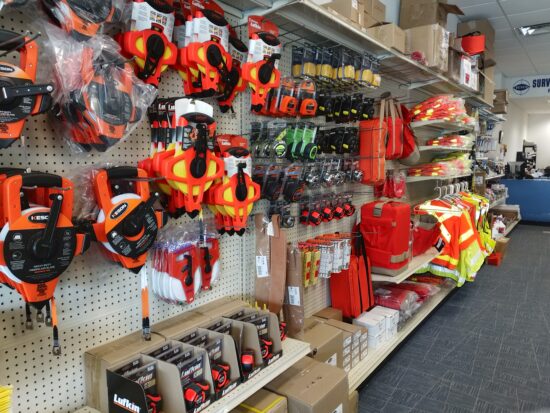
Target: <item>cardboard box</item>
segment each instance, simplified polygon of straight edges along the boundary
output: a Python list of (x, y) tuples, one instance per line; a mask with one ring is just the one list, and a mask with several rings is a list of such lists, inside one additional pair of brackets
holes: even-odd
[(152, 331), (163, 336), (167, 339), (175, 339), (185, 334), (186, 332), (196, 328), (200, 325), (208, 322), (211, 318), (196, 312), (187, 312), (152, 325)]
[(339, 321), (333, 320), (328, 320), (327, 323), (328, 324), (341, 330), (345, 333), (351, 334), (352, 338), (352, 345), (356, 347), (356, 344), (360, 342), (362, 337), (365, 336), (365, 341), (367, 334), (367, 329), (360, 326)]
[(379, 0), (364, 0), (363, 5), (364, 13), (370, 15), (375, 20), (381, 23), (386, 21), (386, 5)]
[(406, 40), (405, 31), (398, 26), (394, 24), (384, 24), (367, 29), (367, 34), (371, 36), (379, 41), (383, 44), (388, 47), (393, 48), (402, 53), (405, 53), (406, 49)]
[(264, 389), (260, 389), (254, 394), (230, 412), (245, 413), (288, 413), (287, 401), (286, 397), (280, 395)]
[(433, 24), (438, 24), (444, 27), (447, 27), (447, 14), (455, 14), (462, 15), (464, 14), (460, 8), (455, 5), (447, 4), (446, 0), (401, 0), (400, 13), (400, 19), (399, 26), (404, 29), (406, 29)]
[(368, 339), (374, 336), (383, 335), (385, 331), (385, 325), (386, 321), (384, 316), (367, 312), (365, 312), (355, 319), (353, 321), (354, 324), (363, 327), (367, 328), (368, 332)]
[(485, 45), (486, 49), (490, 50), (494, 50), (495, 35), (495, 31), (488, 19), (481, 19), (479, 20), (474, 20), (466, 22), (462, 22), (457, 25), (457, 36), (461, 37), (471, 33), (479, 31), (481, 33), (485, 35)]
[(495, 90), (495, 97), (494, 101), (500, 103), (509, 103), (509, 93), (507, 89), (497, 89), (499, 90)]
[(495, 252), (499, 253), (504, 257), (506, 254), (507, 249), (509, 244), (510, 238), (504, 237), (500, 237), (502, 238), (497, 239), (494, 251)]
[(350, 393), (348, 400), (348, 408), (347, 412), (352, 413), (356, 413), (360, 410), (358, 410), (359, 406), (359, 394), (357, 390), (354, 390), (354, 391)]
[(330, 307), (328, 307), (321, 310), (314, 314), (314, 316), (322, 319), (329, 320), (335, 320), (342, 321), (343, 317), (342, 315), (342, 311), (338, 309)]
[(298, 338), (310, 344), (312, 350), (310, 356), (316, 360), (337, 367), (343, 367), (343, 334), (341, 330), (327, 324), (314, 320), (309, 320), (305, 323), (303, 334)]
[(267, 389), (287, 397), (289, 413), (314, 413), (343, 412), (348, 403), (349, 391), (347, 375), (343, 370), (319, 362), (310, 358), (306, 357), (295, 364), (266, 386)]
[(103, 412), (107, 412), (108, 408), (107, 375), (106, 371), (114, 366), (123, 364), (131, 361), (142, 353), (146, 353), (161, 345), (166, 340), (161, 336), (152, 332), (151, 341), (145, 341), (142, 336), (142, 332), (139, 331), (111, 342), (89, 350), (85, 352), (84, 357), (86, 396), (86, 404)]
[(334, 11), (340, 15), (354, 22), (359, 23), (359, 18), (360, 6), (358, 0), (332, 0), (332, 2), (326, 5), (330, 9)]
[(381, 23), (375, 19), (372, 15), (368, 13), (364, 13), (363, 16), (362, 26), (364, 29), (368, 29), (369, 28), (377, 25)]
[(437, 24), (430, 25), (412, 28), (405, 31), (406, 35), (406, 49), (407, 53), (420, 52), (424, 56), (426, 66), (437, 69), (443, 72), (447, 72), (448, 68), (449, 33), (444, 28)]
[(225, 297), (214, 301), (210, 303), (197, 308), (195, 312), (202, 314), (212, 319), (236, 312), (241, 309), (250, 307), (248, 303), (244, 301), (227, 297)]
[(479, 79), (478, 70), (475, 65), (475, 61), (469, 56), (465, 55), (460, 55), (460, 75), (458, 83), (468, 87), (471, 89), (476, 91), (479, 90)]
[(483, 100), (489, 104), (492, 105), (494, 101), (495, 82), (494, 81), (495, 67), (486, 67), (482, 73), (481, 71), (482, 77), (481, 75), (480, 80), (483, 84)]
[(494, 105), (492, 112), (495, 114), (506, 114), (508, 113), (507, 104), (505, 103), (495, 102)]

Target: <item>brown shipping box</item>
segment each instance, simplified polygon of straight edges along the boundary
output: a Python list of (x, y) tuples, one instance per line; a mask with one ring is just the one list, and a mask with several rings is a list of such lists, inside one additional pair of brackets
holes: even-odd
[(161, 345), (166, 340), (161, 336), (152, 332), (150, 341), (145, 341), (142, 336), (142, 332), (139, 331), (111, 342), (89, 350), (85, 352), (84, 357), (86, 396), (86, 404), (103, 412), (108, 412), (108, 399), (106, 375), (106, 370), (125, 362), (129, 362), (136, 358), (141, 354), (153, 350)]
[(494, 99), (495, 84), (494, 79), (495, 71), (495, 67), (486, 67), (483, 72), (480, 72), (481, 76), (480, 75), (480, 80), (482, 79), (484, 89), (483, 90), (483, 100), (492, 106)]
[(386, 46), (394, 49), (404, 54), (406, 50), (406, 40), (405, 31), (398, 26), (394, 24), (384, 24), (367, 29), (367, 34), (368, 34), (376, 39)]
[(310, 358), (306, 357), (295, 364), (266, 386), (267, 389), (287, 397), (289, 413), (317, 413), (344, 412), (349, 402), (348, 398), (349, 393), (347, 375), (343, 370), (319, 362)]
[(494, 49), (495, 35), (495, 31), (490, 22), (486, 19), (481, 19), (479, 20), (474, 20), (466, 22), (462, 22), (457, 25), (457, 36), (461, 37), (471, 33), (479, 31), (481, 33), (485, 35), (485, 45), (486, 49), (492, 50)]
[(386, 6), (379, 0), (364, 0), (364, 13), (371, 15), (373, 19), (379, 22), (383, 22), (386, 21)]
[(402, 29), (406, 29), (433, 24), (439, 24), (445, 28), (447, 25), (447, 14), (454, 14), (463, 15), (462, 10), (455, 5), (447, 4), (446, 0), (401, 0), (400, 13), (400, 20), (399, 25)]
[(260, 389), (237, 407), (230, 412), (245, 413), (287, 413), (288, 411), (287, 401), (286, 397), (280, 395), (264, 389)]
[(366, 29), (377, 25), (381, 23), (375, 19), (374, 18), (373, 16), (365, 12), (363, 15), (362, 27)]
[(326, 324), (321, 321), (309, 318), (305, 320), (303, 333), (298, 335), (297, 338), (310, 344), (312, 349), (310, 356), (316, 360), (337, 367), (343, 367), (343, 334), (341, 330)]
[(323, 319), (329, 320), (329, 319), (342, 321), (343, 318), (341, 310), (330, 307), (327, 307), (323, 309), (314, 314), (314, 316)]
[(447, 72), (448, 68), (449, 33), (441, 26), (437, 24), (432, 24), (425, 26), (417, 27), (405, 30), (407, 46), (407, 53), (421, 52), (425, 58), (427, 67), (438, 69), (443, 72)]
[(495, 247), (494, 252), (500, 253), (504, 257), (506, 254), (507, 249), (509, 244), (510, 238), (503, 237), (496, 240), (496, 243)]
[(499, 90), (495, 90), (495, 102), (502, 103), (509, 103), (509, 91), (506, 89), (497, 89)]
[(344, 17), (356, 23), (359, 23), (360, 4), (358, 0), (334, 0), (325, 6), (334, 11)]
[(359, 395), (358, 391), (354, 390), (356, 391), (351, 392), (349, 396), (348, 409), (349, 413), (358, 413), (359, 405)]

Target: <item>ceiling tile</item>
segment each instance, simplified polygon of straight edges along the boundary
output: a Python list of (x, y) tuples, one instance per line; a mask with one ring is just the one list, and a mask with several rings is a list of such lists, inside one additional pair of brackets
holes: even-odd
[(550, 49), (550, 35), (538, 35), (540, 36), (524, 37), (520, 36), (521, 41), (523, 45), (527, 47), (536, 46), (542, 46), (546, 45), (549, 46), (549, 51)]
[(550, 62), (546, 62), (548, 63), (539, 63), (541, 64), (535, 63), (535, 66), (540, 74), (550, 74)]
[(521, 1), (515, 0), (500, 0), (500, 4), (508, 15), (524, 13), (529, 11), (533, 11), (546, 9), (550, 9), (550, 4), (548, 0), (525, 0)]
[(484, 18), (504, 16), (500, 8), (496, 2), (489, 3), (485, 3), (478, 4), (468, 7), (461, 7), (465, 15), (470, 18), (476, 16), (475, 18)]
[[(519, 27), (523, 26), (536, 24), (550, 22), (550, 8), (545, 8), (547, 9), (533, 11), (529, 12), (525, 12), (520, 14), (509, 14), (508, 16), (511, 22), (514, 27)], [(529, 10), (534, 10), (530, 8)]]
[(506, 41), (512, 39), (516, 39), (516, 36), (513, 30), (512, 31), (509, 27), (503, 30), (496, 30), (495, 32), (495, 36), (496, 42), (494, 43)]
[[(505, 17), (492, 17), (488, 19), (495, 30), (495, 31), (499, 30), (503, 30), (510, 29), (510, 25), (508, 22)], [(472, 17), (472, 19), (476, 18), (478, 17)]]
[[(459, 6), (462, 10), (466, 12), (466, 10), (464, 9), (474, 6), (478, 6), (480, 2), (479, 0), (456, 0), (451, 3), (453, 3)], [(496, 0), (482, 0), (480, 5), (491, 4), (496, 5)]]
[(496, 52), (512, 50), (523, 49), (522, 45), (519, 42), (516, 38), (514, 38), (506, 41), (498, 42), (495, 43), (495, 50)]

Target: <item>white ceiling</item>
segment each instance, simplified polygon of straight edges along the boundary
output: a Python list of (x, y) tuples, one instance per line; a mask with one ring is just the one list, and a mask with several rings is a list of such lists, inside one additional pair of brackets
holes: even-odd
[(527, 75), (550, 74), (550, 35), (535, 36), (530, 38), (521, 36), (514, 32), (514, 28), (527, 25), (550, 22), (550, 0), (450, 0), (449, 3), (457, 4), (464, 12), (465, 16), (459, 16), (459, 20), (463, 21), (482, 18), (488, 18), (496, 31), (495, 49), (498, 68), (503, 74), (509, 77)]

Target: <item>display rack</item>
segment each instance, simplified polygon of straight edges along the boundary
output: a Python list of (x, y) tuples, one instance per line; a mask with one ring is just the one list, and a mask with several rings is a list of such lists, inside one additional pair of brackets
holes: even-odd
[(498, 174), (496, 175), (490, 175), (485, 178), (486, 181), (497, 179), (505, 177), (505, 174)]
[(377, 348), (369, 351), (367, 356), (356, 366), (352, 368), (348, 376), (350, 392), (356, 390), (361, 384), (365, 380), (370, 376), (397, 347), (403, 341), (443, 302), (455, 288), (442, 288), (442, 290), (425, 303), (411, 319), (406, 322), (402, 329), (398, 332), (396, 336), (388, 341), (382, 344)]
[(512, 231), (520, 222), (520, 220), (515, 220), (517, 221), (514, 221), (508, 225), (504, 233), (504, 236), (508, 236)]
[(420, 152), (444, 153), (451, 152), (468, 152), (472, 150), (472, 147), (457, 147), (435, 146), (419, 146), (418, 148)]
[(508, 196), (504, 196), (490, 203), (490, 208), (492, 208), (505, 204), (507, 197)]
[(435, 248), (432, 248), (423, 254), (413, 258), (406, 268), (400, 273), (394, 276), (383, 275), (379, 274), (372, 274), (372, 281), (383, 281), (398, 284), (404, 281), (412, 275), (418, 270), (423, 267), (430, 262), (440, 254)]
[(468, 177), (472, 175), (471, 171), (470, 173), (457, 175), (443, 176), (408, 176), (406, 180), (409, 183), (428, 181), (435, 180), (450, 180)]
[(428, 120), (424, 121), (420, 121), (412, 122), (410, 125), (414, 132), (415, 136), (420, 137), (427, 137), (438, 136), (443, 134), (448, 133), (463, 131), (470, 131), (474, 130), (474, 126), (460, 123), (446, 121), (440, 120)]

